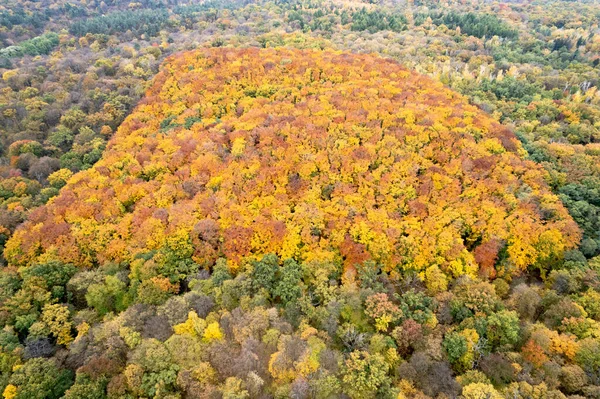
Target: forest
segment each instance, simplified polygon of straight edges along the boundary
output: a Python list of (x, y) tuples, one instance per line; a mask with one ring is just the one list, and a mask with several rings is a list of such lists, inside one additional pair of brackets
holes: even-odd
[(600, 6), (594, 1), (439, 2), (430, 0), (145, 0), (134, 2), (118, 0), (5, 0), (0, 3), (0, 388), (4, 399), (225, 398), (571, 399), (600, 398), (600, 65)]

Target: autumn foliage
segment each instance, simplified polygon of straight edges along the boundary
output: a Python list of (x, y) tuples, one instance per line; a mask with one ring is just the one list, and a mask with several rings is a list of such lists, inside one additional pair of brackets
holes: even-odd
[(283, 259), (294, 258), (303, 261), (345, 261), (347, 278), (352, 278), (355, 264), (373, 259), (392, 274), (410, 270), (424, 273), (440, 270), (448, 277), (481, 273), (490, 276), (515, 274), (531, 266), (544, 268), (579, 242), (580, 231), (556, 196), (549, 191), (541, 168), (523, 158), (525, 152), (513, 134), (440, 83), (407, 70), (390, 60), (368, 55), (276, 49), (205, 49), (175, 55), (167, 60), (144, 99), (118, 129), (99, 163), (71, 177), (58, 196), (32, 213), (7, 244), (5, 254), (10, 265), (21, 266), (51, 258), (87, 267), (111, 262), (131, 264), (132, 270), (164, 267), (163, 248), (192, 257), (195, 262), (209, 268), (220, 255), (226, 257), (234, 270), (243, 259), (274, 253)]

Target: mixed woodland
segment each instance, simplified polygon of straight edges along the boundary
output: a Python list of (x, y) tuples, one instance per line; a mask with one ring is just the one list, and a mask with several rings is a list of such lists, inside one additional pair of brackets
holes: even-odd
[(204, 398), (570, 398), (600, 398), (600, 29), (600, 5), (584, 1), (471, 2), (303, 0), (235, 0), (196, 2), (172, 0), (38, 1), (0, 1), (0, 391), (5, 399)]

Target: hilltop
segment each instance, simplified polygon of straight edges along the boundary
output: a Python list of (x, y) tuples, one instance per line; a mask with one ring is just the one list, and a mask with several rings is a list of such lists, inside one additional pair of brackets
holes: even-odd
[(370, 55), (276, 49), (206, 49), (178, 54), (167, 59), (147, 95), (121, 125), (98, 163), (72, 177), (56, 198), (33, 212), (6, 245), (6, 257), (10, 265), (24, 266), (46, 259), (56, 259), (85, 268), (111, 263), (128, 264), (146, 278), (162, 275), (173, 282), (224, 257), (234, 271), (245, 260), (271, 253), (305, 262), (344, 262), (347, 279), (353, 279), (355, 265), (372, 260), (394, 276), (405, 271), (425, 272), (433, 291), (446, 286), (448, 280), (465, 274), (489, 276), (517, 274), (533, 265), (543, 271), (579, 240), (579, 230), (556, 196), (549, 191), (540, 168), (523, 158), (525, 153), (515, 136), (460, 96), (431, 79), (406, 70), (393, 61)]
[(600, 399), (600, 61), (599, 2), (551, 0), (525, 2), (353, 0), (139, 0), (4, 0), (0, 8), (0, 392), (3, 399), (452, 399)]
[[(7, 398), (295, 398), (482, 398), (566, 397), (564, 393), (598, 397), (599, 323), (600, 258), (587, 259), (576, 248), (582, 233), (546, 182), (557, 178), (532, 161), (511, 131), (443, 85), (378, 56), (314, 50), (213, 48), (181, 53), (167, 59), (141, 102), (118, 128), (97, 164), (73, 175), (64, 168), (47, 177), (60, 193), (32, 212), (6, 244), (6, 266), (0, 274), (0, 345), (2, 349), (3, 395)], [(561, 144), (550, 144), (535, 156), (561, 160), (568, 155)], [(35, 144), (23, 140), (12, 149), (36, 150)], [(581, 159), (594, 154), (580, 148)]]

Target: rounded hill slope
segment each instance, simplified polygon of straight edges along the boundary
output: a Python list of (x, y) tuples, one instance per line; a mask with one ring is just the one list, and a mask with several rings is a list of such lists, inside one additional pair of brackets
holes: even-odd
[(96, 166), (72, 177), (56, 199), (34, 212), (7, 244), (6, 257), (11, 265), (24, 266), (40, 260), (54, 258), (86, 268), (111, 262), (127, 263), (140, 277), (184, 275), (195, 268), (211, 266), (218, 257), (225, 257), (233, 269), (246, 258), (271, 253), (308, 262), (343, 262), (350, 279), (355, 265), (372, 259), (392, 274), (410, 270), (425, 274), (432, 283), (465, 274), (514, 274), (531, 266), (545, 268), (579, 241), (579, 230), (556, 196), (549, 191), (540, 168), (522, 158), (525, 153), (513, 134), (441, 84), (400, 67), (396, 62), (369, 55), (277, 49), (204, 49), (170, 57), (145, 98), (121, 126)]

